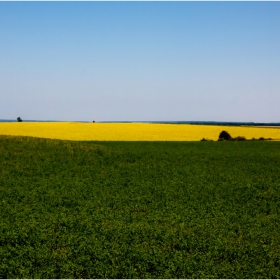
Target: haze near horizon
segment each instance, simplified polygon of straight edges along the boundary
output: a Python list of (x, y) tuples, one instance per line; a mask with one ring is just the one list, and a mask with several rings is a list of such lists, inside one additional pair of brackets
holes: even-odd
[(279, 78), (280, 74), (280, 2), (0, 2), (0, 33), (1, 37), (0, 52), (0, 90), (1, 94), (0, 111), (0, 119), (14, 119), (19, 116), (23, 119), (37, 120), (88, 121), (94, 120), (99, 121), (210, 121), (255, 122), (279, 122), (280, 86)]

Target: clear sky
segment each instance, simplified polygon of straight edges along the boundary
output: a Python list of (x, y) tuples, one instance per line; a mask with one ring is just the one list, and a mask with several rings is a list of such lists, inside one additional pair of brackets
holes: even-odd
[(128, 120), (133, 121), (162, 120), (177, 121), (231, 121), (280, 122), (280, 2), (0, 2), (0, 119), (16, 119), (19, 115), (22, 119), (71, 121), (76, 120), (115, 121)]

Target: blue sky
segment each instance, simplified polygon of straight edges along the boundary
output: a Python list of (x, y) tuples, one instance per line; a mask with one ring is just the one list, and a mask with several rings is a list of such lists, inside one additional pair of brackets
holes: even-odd
[(15, 119), (19, 116), (23, 119), (74, 121), (75, 120), (118, 121), (125, 120), (144, 121), (148, 120), (220, 121), (280, 122), (280, 2), (0, 2), (0, 119)]

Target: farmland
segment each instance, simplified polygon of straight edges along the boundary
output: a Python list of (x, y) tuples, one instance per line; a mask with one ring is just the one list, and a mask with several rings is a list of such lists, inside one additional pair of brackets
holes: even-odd
[(238, 126), (204, 125), (160, 124), (138, 123), (89, 123), (67, 122), (25, 122), (21, 123), (0, 123), (0, 135), (27, 136), (67, 140), (73, 140), (78, 141), (82, 140), (105, 141), (198, 141), (204, 138), (216, 140), (220, 132), (224, 130), (228, 131), (232, 137), (243, 136), (248, 139), (255, 138), (257, 139), (261, 137), (268, 138), (275, 140), (280, 140), (280, 129), (272, 127), (267, 128), (263, 127)]
[(280, 278), (280, 145), (278, 141), (213, 142), (127, 141), (91, 142), (67, 141), (26, 137), (0, 136), (0, 278)]

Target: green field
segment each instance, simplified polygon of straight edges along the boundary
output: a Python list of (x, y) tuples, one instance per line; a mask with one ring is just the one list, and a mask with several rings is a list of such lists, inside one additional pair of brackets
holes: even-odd
[(234, 142), (77, 142), (20, 137), (10, 137), (0, 136), (0, 278), (280, 278), (280, 142), (252, 141)]

